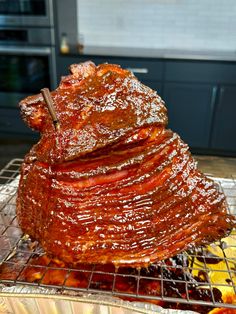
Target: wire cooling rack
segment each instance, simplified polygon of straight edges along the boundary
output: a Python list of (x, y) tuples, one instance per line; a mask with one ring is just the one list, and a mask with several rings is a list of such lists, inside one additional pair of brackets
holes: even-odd
[[(16, 194), (19, 178), (19, 171), (22, 159), (14, 159), (0, 171), (0, 284), (8, 286), (26, 285), (30, 288), (35, 286), (53, 288), (60, 292), (70, 291), (108, 294), (130, 300), (148, 301), (173, 308), (196, 309), (196, 305), (206, 308), (200, 313), (205, 313), (212, 307), (222, 307), (236, 309), (236, 304), (232, 301), (236, 294), (236, 233), (233, 233), (226, 239), (207, 248), (200, 248), (196, 250), (178, 255), (171, 259), (152, 265), (147, 269), (140, 269), (122, 268), (116, 269), (111, 265), (78, 265), (74, 268), (69, 268), (58, 260), (52, 260), (46, 256), (38, 243), (32, 241), (24, 235), (18, 225), (16, 215)], [(214, 178), (219, 184), (226, 196), (230, 214), (236, 214), (236, 180), (232, 178)]]

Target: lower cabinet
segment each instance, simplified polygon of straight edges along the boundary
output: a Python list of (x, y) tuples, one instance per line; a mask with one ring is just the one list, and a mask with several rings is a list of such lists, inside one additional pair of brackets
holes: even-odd
[(22, 119), (20, 114), (20, 110), (19, 109), (11, 108), (8, 109), (4, 108), (0, 108), (0, 133), (3, 134), (11, 134), (16, 136), (21, 135), (19, 136), (24, 135), (32, 137), (37, 137), (37, 132), (33, 132), (29, 127), (28, 128)]
[(161, 82), (157, 81), (149, 81), (141, 80), (141, 82), (145, 85), (149, 87), (155, 91), (156, 91), (159, 96), (163, 97), (163, 84)]
[(193, 84), (183, 83), (166, 83), (164, 86), (164, 96), (163, 96), (168, 112), (168, 118), (169, 122), (168, 127), (179, 134), (184, 141), (192, 148), (206, 148), (209, 146), (214, 103), (215, 101), (217, 91), (217, 87), (212, 85)]
[(236, 86), (229, 86), (225, 85), (220, 87), (218, 101), (216, 102), (213, 123), (211, 145), (212, 149), (220, 150), (232, 152), (236, 152)]

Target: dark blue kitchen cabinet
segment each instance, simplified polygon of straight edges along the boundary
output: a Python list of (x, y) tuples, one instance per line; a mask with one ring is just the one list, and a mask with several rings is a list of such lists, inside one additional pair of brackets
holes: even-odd
[(149, 87), (155, 91), (156, 91), (159, 96), (163, 97), (163, 84), (159, 81), (142, 80), (140, 80), (143, 84)]
[(236, 139), (235, 141), (236, 131), (235, 121), (236, 113), (236, 62), (219, 62), (186, 60), (167, 60), (165, 64), (165, 70), (163, 82), (164, 90), (164, 98), (168, 109), (169, 123), (169, 127), (181, 135), (181, 136), (196, 153), (203, 153), (234, 155), (236, 154)]
[(214, 116), (212, 132), (211, 147), (212, 149), (225, 151), (232, 152), (236, 152), (236, 86), (225, 85), (220, 87), (218, 101), (216, 102)]
[(38, 132), (35, 132), (30, 129), (24, 122), (21, 117), (19, 109), (11, 108), (0, 108), (0, 133), (3, 137), (3, 133), (5, 136), (22, 137), (38, 138)]
[(168, 112), (168, 116), (169, 122), (168, 127), (179, 134), (184, 141), (189, 144), (190, 147), (197, 148), (207, 148), (209, 145), (214, 102), (216, 97), (217, 87), (213, 85), (181, 83), (166, 83), (164, 87), (164, 98)]

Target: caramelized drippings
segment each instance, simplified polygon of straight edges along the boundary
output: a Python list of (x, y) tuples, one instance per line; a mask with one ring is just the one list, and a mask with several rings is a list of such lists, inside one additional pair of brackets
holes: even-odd
[[(161, 306), (165, 308), (191, 310), (206, 314), (213, 308), (207, 305), (194, 304), (194, 300), (201, 301), (212, 302), (212, 295), (210, 289), (201, 284), (202, 280), (200, 277), (192, 275), (189, 271), (189, 261), (185, 255), (178, 255), (165, 261), (165, 263), (152, 265), (147, 268), (136, 269), (127, 267), (121, 267), (116, 270), (113, 264), (98, 265), (79, 264), (68, 271), (68, 265), (57, 259), (51, 259), (46, 254), (32, 256), (26, 265), (29, 256), (29, 252), (20, 252), (13, 257), (8, 261), (3, 263), (0, 267), (0, 279), (5, 280), (16, 280), (23, 283), (26, 282), (43, 284), (43, 285), (80, 289), (93, 289), (98, 292), (107, 291), (113, 291), (114, 295), (125, 292), (126, 296), (120, 296), (123, 300), (150, 302)], [(212, 290), (215, 302), (222, 302), (235, 303), (235, 295), (229, 294), (222, 296), (220, 289), (214, 288)], [(145, 299), (145, 296), (161, 296), (181, 299), (186, 300), (190, 299), (193, 303), (169, 302), (161, 300), (149, 299)], [(214, 311), (211, 313), (231, 313), (229, 309), (218, 309), (220, 312)], [(143, 298), (133, 297), (137, 294)]]

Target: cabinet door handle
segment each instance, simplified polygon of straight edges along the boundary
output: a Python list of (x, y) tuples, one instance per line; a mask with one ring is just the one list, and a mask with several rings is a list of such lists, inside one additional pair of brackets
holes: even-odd
[(0, 49), (0, 54), (6, 54), (29, 55), (40, 55), (44, 56), (45, 55), (50, 55), (51, 51), (52, 52), (51, 48), (45, 47), (30, 47), (10, 46), (1, 46)]
[(224, 87), (221, 87), (220, 90), (219, 103), (221, 103), (221, 101), (224, 95), (225, 89)]
[(210, 105), (212, 112), (214, 111), (215, 103), (216, 103), (217, 91), (217, 86), (214, 86), (212, 92), (211, 101)]
[(146, 74), (150, 71), (146, 68), (129, 68), (131, 67), (127, 68), (126, 69), (134, 73), (142, 74)]

